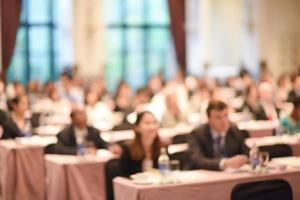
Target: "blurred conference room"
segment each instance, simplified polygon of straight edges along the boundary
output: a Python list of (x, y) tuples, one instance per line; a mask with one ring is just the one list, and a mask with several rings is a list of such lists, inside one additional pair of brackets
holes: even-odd
[(0, 9), (1, 38), (0, 71), (0, 199), (7, 200), (25, 199), (36, 200), (66, 200), (70, 199), (103, 200), (184, 199), (191, 200), (222, 199), (229, 200), (266, 199), (300, 199), (300, 96), (300, 0), (74, 0), (1, 0)]

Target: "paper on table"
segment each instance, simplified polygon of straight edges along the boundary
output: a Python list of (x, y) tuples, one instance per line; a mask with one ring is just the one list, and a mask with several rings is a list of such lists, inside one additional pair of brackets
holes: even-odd
[(132, 178), (133, 183), (138, 184), (159, 184), (161, 181), (161, 175), (158, 173), (154, 171), (151, 171), (147, 172), (137, 173), (130, 176), (131, 180)]
[(284, 157), (282, 158), (276, 158), (272, 159), (272, 163), (278, 164), (281, 165), (286, 165), (290, 167), (299, 168), (300, 168), (300, 157)]
[(111, 152), (105, 149), (99, 149), (98, 151), (97, 149), (96, 155), (99, 157), (109, 159), (116, 158), (117, 156)]
[(249, 172), (251, 171), (251, 166), (248, 164), (246, 164), (238, 168), (228, 168), (224, 170), (225, 172), (234, 173)]

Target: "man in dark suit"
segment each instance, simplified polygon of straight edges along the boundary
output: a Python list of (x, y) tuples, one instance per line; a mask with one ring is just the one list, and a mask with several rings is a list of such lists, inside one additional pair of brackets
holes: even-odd
[(112, 145), (108, 146), (108, 145), (100, 136), (100, 131), (92, 127), (87, 125), (87, 118), (85, 110), (82, 108), (73, 108), (71, 114), (71, 121), (72, 121), (71, 125), (67, 127), (57, 134), (58, 142), (55, 146), (55, 153), (64, 154), (74, 155), (78, 154), (78, 148), (77, 148), (80, 143), (87, 145), (85, 149), (89, 153), (95, 153), (96, 149), (107, 148), (111, 151), (115, 153), (120, 153), (121, 149), (118, 145)]
[(234, 125), (230, 123), (228, 116), (228, 107), (224, 102), (220, 101), (212, 100), (209, 104), (207, 110), (208, 119), (208, 123), (204, 124), (192, 131), (190, 140), (189, 141), (189, 148), (191, 168), (196, 169), (222, 170), (228, 168), (236, 168), (242, 166), (248, 162), (248, 154), (249, 148), (244, 144), (244, 139), (238, 128)]

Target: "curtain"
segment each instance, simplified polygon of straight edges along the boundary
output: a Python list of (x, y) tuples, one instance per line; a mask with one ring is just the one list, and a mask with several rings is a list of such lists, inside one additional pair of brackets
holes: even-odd
[(173, 37), (176, 54), (178, 64), (179, 64), (181, 72), (184, 74), (186, 73), (186, 52), (185, 31), (185, 0), (168, 0), (170, 18), (171, 32)]
[(5, 82), (6, 80), (6, 73), (10, 63), (10, 61), (14, 51), (16, 36), (19, 25), (20, 20), (21, 4), (21, 0), (1, 0), (1, 44), (2, 72), (1, 77)]

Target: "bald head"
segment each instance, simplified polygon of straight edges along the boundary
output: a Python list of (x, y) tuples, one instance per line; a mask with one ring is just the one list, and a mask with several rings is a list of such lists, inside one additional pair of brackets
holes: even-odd
[(258, 89), (260, 98), (266, 101), (272, 101), (273, 97), (273, 87), (271, 83), (267, 82), (262, 82), (261, 84), (260, 82)]
[(70, 116), (72, 121), (72, 125), (82, 129), (82, 128), (86, 128), (87, 124), (87, 118), (86, 113), (83, 107), (73, 107)]

